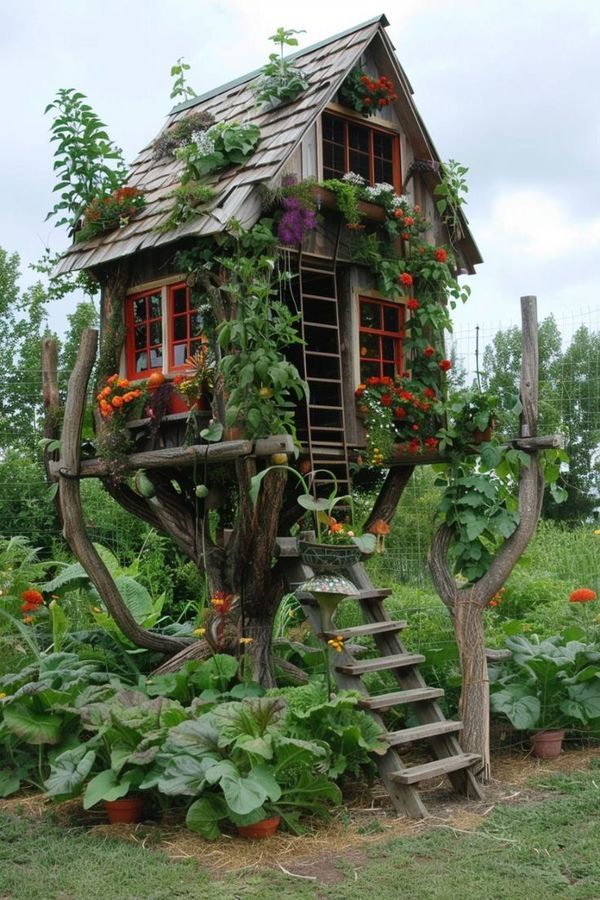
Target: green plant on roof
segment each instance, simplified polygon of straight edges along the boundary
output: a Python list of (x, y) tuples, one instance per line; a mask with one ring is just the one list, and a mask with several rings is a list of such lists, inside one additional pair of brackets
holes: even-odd
[(285, 59), (283, 55), (285, 46), (298, 46), (298, 40), (293, 36), (304, 32), (291, 29), (287, 30), (281, 27), (269, 39), (279, 46), (279, 53), (273, 53), (269, 55), (269, 62), (261, 69), (261, 79), (255, 84), (257, 101), (261, 103), (272, 103), (276, 100), (283, 104), (292, 101), (308, 87), (308, 81), (302, 72)]
[(183, 57), (179, 57), (176, 63), (171, 68), (170, 73), (174, 80), (170, 95), (170, 99), (177, 99), (181, 98), (181, 102), (196, 97), (197, 95), (193, 88), (187, 82), (185, 73), (191, 69), (190, 63), (185, 63)]
[(195, 133), (190, 143), (177, 149), (175, 154), (178, 159), (184, 162), (185, 169), (182, 181), (200, 180), (211, 172), (225, 168), (231, 165), (243, 164), (255, 151), (260, 139), (260, 129), (256, 124), (231, 122), (215, 125), (206, 131)]

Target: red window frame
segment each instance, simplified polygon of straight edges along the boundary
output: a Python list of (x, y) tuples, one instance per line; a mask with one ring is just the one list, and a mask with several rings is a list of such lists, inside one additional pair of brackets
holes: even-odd
[[(399, 194), (401, 190), (400, 144), (398, 134), (382, 128), (349, 118), (342, 117), (329, 112), (325, 112), (322, 119), (323, 175), (325, 179), (341, 177), (351, 171), (355, 171), (350, 163), (351, 152), (355, 152), (362, 156), (368, 157), (369, 165), (369, 176), (368, 180), (371, 185), (376, 183), (375, 174), (375, 160), (380, 159), (391, 163), (392, 169), (392, 176), (390, 182)], [(338, 168), (325, 166), (325, 151), (326, 145), (343, 148), (344, 157), (343, 172)], [(349, 130), (352, 126), (363, 129), (368, 133), (368, 150), (364, 152), (350, 146)], [(391, 160), (376, 153), (375, 148), (375, 134), (383, 135), (391, 140), (392, 151)], [(343, 140), (339, 142), (326, 137), (325, 127), (328, 118), (339, 123), (343, 126)]]
[[(386, 375), (391, 377), (393, 368), (393, 374), (401, 374), (403, 370), (403, 342), (406, 311), (404, 304), (397, 303), (362, 295), (359, 298), (359, 338), (360, 378), (361, 382), (365, 382), (367, 378), (372, 376), (381, 377)], [(363, 307), (369, 304), (379, 308), (379, 327), (374, 327), (363, 325)], [(373, 344), (373, 337), (377, 341), (378, 347), (377, 353), (368, 354), (368, 346), (362, 342), (363, 335), (368, 335), (372, 339), (368, 342)], [(396, 328), (389, 328), (390, 320), (393, 316)], [(392, 341), (392, 352), (387, 352), (385, 348)], [(393, 314), (386, 314), (385, 310), (392, 310)], [(377, 372), (372, 370), (377, 366)]]
[[(127, 296), (125, 316), (126, 326), (126, 357), (127, 377), (132, 380), (146, 377), (154, 372), (162, 372), (164, 361), (164, 351), (165, 337), (163, 324), (162, 301), (162, 288), (155, 288)], [(151, 351), (157, 347), (161, 347), (163, 363), (158, 366), (150, 366), (138, 371), (136, 367), (136, 357), (145, 351), (149, 362), (151, 358)], [(135, 304), (142, 299), (146, 299), (146, 314), (144, 319), (135, 320)], [(139, 347), (135, 347), (135, 329), (144, 326), (146, 330), (146, 343)], [(161, 343), (151, 342), (151, 325), (159, 321), (161, 325)], [(160, 315), (156, 316), (148, 315), (150, 310), (149, 301), (150, 297), (159, 297)]]
[[(170, 327), (169, 332), (169, 363), (170, 371), (179, 371), (186, 368), (185, 360), (199, 350), (202, 343), (200, 334), (193, 334), (191, 324), (192, 316), (198, 313), (197, 307), (192, 306), (189, 287), (183, 283), (178, 283), (168, 287), (168, 306)], [(175, 306), (175, 292), (182, 289), (186, 290), (184, 310), (176, 311)], [(176, 337), (176, 320), (185, 320), (185, 338)], [(181, 363), (175, 363), (175, 347), (185, 346), (185, 352)]]

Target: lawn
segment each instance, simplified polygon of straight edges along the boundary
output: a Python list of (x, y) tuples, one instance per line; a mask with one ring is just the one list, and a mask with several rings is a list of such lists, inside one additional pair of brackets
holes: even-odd
[[(174, 898), (233, 899), (249, 897), (274, 900), (286, 897), (361, 900), (368, 894), (380, 900), (446, 898), (508, 900), (563, 898), (594, 900), (600, 896), (600, 754), (569, 751), (557, 762), (541, 764), (529, 760), (498, 767), (499, 778), (518, 773), (517, 784), (502, 781), (492, 785), (488, 804), (471, 804), (454, 800), (449, 814), (444, 800), (434, 808), (437, 814), (425, 823), (393, 820), (357, 807), (346, 824), (339, 822), (303, 839), (280, 835), (270, 842), (249, 844), (226, 838), (213, 845), (178, 830), (143, 826), (135, 832), (120, 830), (114, 838), (109, 827), (84, 825), (49, 812), (39, 815), (39, 804), (12, 801), (0, 807), (0, 899), (5, 900), (128, 900)], [(537, 773), (533, 784), (527, 773)]]

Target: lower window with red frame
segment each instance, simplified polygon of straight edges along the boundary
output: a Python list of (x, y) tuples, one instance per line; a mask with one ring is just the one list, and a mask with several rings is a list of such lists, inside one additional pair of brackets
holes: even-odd
[(403, 352), (402, 345), (404, 334), (405, 308), (402, 304), (361, 296), (359, 296), (359, 327), (360, 379), (363, 383), (370, 377), (378, 377), (387, 376), (393, 378), (402, 372), (403, 364)]

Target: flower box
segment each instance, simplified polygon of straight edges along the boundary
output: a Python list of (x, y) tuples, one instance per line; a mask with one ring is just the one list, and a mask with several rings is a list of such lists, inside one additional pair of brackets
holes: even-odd
[(362, 555), (361, 549), (355, 544), (326, 544), (300, 540), (299, 545), (300, 555), (303, 563), (311, 567), (315, 573), (334, 573), (360, 562)]

